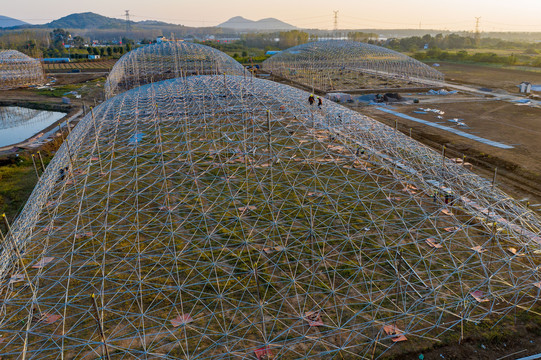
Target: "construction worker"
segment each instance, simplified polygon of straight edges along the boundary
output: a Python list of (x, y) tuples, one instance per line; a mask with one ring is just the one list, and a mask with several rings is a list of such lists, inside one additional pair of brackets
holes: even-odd
[(314, 101), (315, 101), (313, 93), (312, 95), (311, 93), (308, 99), (309, 104), (312, 105), (313, 105)]
[(318, 103), (318, 108), (321, 109), (322, 105), (322, 100), (319, 96), (317, 97)]

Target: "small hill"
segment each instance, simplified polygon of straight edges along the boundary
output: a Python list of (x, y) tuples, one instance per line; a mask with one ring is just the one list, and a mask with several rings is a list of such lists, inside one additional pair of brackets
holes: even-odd
[(28, 24), (28, 23), (12, 18), (5, 16), (0, 15), (0, 28), (5, 28), (9, 27), (25, 25)]
[(112, 29), (125, 27), (125, 21), (120, 19), (106, 17), (101, 15), (90, 12), (86, 12), (84, 13), (79, 13), (71, 14), (51, 22), (44, 25), (44, 27), (49, 28), (85, 29)]
[(251, 20), (244, 18), (241, 16), (237, 16), (232, 18), (221, 24), (217, 25), (217, 27), (238, 30), (253, 30), (257, 31), (268, 30), (293, 30), (297, 28), (294, 26), (274, 18), (267, 18), (256, 21)]

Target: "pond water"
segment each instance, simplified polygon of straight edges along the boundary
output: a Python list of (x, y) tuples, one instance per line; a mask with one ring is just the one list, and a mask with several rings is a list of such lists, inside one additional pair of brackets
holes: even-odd
[(66, 113), (49, 111), (37, 110), (19, 107), (0, 107), (0, 147), (12, 145), (19, 143), (36, 135), (59, 120), (66, 115)]

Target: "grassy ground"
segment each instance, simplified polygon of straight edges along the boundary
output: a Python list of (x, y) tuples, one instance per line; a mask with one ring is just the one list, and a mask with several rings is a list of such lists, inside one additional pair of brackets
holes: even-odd
[[(38, 180), (36, 172), (32, 159), (32, 154), (28, 152), (23, 152), (16, 155), (12, 155), (0, 157), (0, 213), (5, 213), (10, 223), (13, 222), (24, 206), (28, 198), (32, 192)], [(43, 165), (45, 168), (54, 155), (54, 153), (61, 144), (61, 140), (58, 138), (44, 146), (40, 153)], [(34, 159), (37, 160), (38, 174), (42, 174), (42, 168), (37, 152)], [(0, 223), (0, 229), (5, 232), (5, 223)]]
[(18, 158), (6, 159), (7, 164), (0, 167), (0, 212), (5, 213), (12, 221), (24, 205), (29, 195), (33, 189), (37, 181), (37, 177), (31, 161), (27, 156), (19, 156)]

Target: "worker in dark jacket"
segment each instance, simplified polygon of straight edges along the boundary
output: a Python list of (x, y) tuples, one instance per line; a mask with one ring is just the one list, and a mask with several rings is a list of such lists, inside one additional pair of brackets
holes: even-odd
[(313, 104), (315, 100), (313, 93), (312, 95), (311, 93), (308, 99), (309, 104), (312, 105), (313, 105)]
[(318, 103), (318, 108), (321, 109), (322, 105), (322, 100), (319, 96), (317, 97)]

